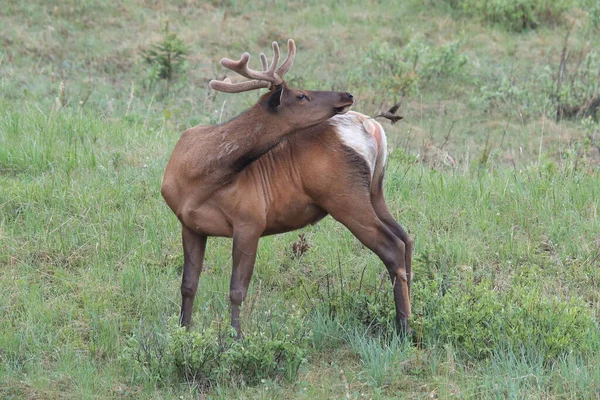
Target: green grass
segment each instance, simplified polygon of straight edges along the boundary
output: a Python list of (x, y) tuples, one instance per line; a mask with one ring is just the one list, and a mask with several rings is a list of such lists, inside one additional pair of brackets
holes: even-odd
[[(9, 1), (0, 17), (0, 234), (0, 396), (8, 398), (196, 398), (200, 395), (212, 398), (450, 398), (594, 398), (600, 390), (600, 291), (600, 125), (592, 117), (555, 121), (556, 102), (577, 103), (579, 96), (595, 94), (582, 60), (597, 68), (597, 4), (575, 1), (559, 17), (518, 34), (499, 23), (455, 12), (446, 2), (377, 2), (366, 8), (358, 1), (289, 3), (276, 0), (264, 6), (240, 1), (155, 4), (129, 0), (119, 6), (97, 1), (65, 1), (58, 5)], [(210, 124), (232, 117), (255, 101), (257, 93), (238, 95), (212, 94), (206, 89), (208, 80), (222, 75), (217, 59), (251, 51), (254, 60), (275, 38), (281, 43), (291, 36), (300, 49), (289, 83), (310, 89), (350, 90), (359, 99), (355, 109), (371, 114), (405, 94), (401, 110), (404, 122), (385, 126), (391, 147), (385, 187), (390, 210), (415, 238), (413, 311), (414, 343), (401, 343), (388, 329), (393, 307), (382, 263), (331, 217), (303, 231), (310, 248), (301, 258), (292, 257), (291, 246), (299, 233), (263, 238), (243, 318), (251, 338), (249, 344), (257, 359), (235, 352), (231, 365), (266, 361), (259, 356), (277, 340), (303, 357), (297, 376), (266, 375), (253, 387), (221, 370), (216, 384), (206, 386), (177, 367), (182, 360), (194, 360), (198, 353), (176, 353), (218, 324), (227, 325), (231, 240), (210, 238), (195, 308), (195, 330), (189, 335), (176, 330), (182, 258), (178, 223), (159, 195), (160, 179), (171, 150), (183, 129), (198, 123)], [(160, 40), (164, 20), (191, 49), (182, 71), (172, 82), (152, 82), (141, 51)], [(573, 20), (565, 77), (574, 83), (553, 97), (565, 36)]]

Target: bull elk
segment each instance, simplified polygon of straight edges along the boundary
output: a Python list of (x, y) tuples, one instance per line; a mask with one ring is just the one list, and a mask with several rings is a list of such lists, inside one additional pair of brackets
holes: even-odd
[(290, 38), (286, 60), (278, 67), (279, 49), (277, 43), (273, 42), (273, 60), (269, 66), (265, 55), (261, 54), (262, 72), (248, 68), (249, 53), (244, 53), (239, 61), (222, 58), (221, 65), (251, 80), (233, 84), (229, 79), (210, 82), (211, 88), (220, 92), (236, 93), (263, 88), (269, 89), (256, 104), (232, 120), (216, 126), (196, 126), (186, 130), (177, 143), (166, 167), (161, 189), (164, 199), (181, 223), (184, 260), (181, 289), (182, 301), (180, 320), (181, 326), (189, 326), (208, 236), (233, 237), (232, 270), (230, 284), (231, 324), (241, 336), (240, 307), (246, 296), (254, 267), (259, 239), (263, 236), (292, 231), (317, 222), (328, 214), (344, 225), (385, 264), (391, 278), (396, 310), (396, 322), (401, 332), (407, 332), (410, 313), (410, 290), (413, 241), (392, 216), (384, 200), (382, 187), (386, 160), (386, 137), (382, 126), (371, 118), (350, 110), (355, 100), (350, 93), (290, 89), (282, 78), (292, 65), (296, 51), (294, 42)]

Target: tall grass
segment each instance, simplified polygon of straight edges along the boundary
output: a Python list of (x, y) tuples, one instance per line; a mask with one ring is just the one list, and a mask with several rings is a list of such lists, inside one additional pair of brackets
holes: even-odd
[[(9, 388), (7, 394), (29, 395), (37, 387), (50, 394), (65, 385), (79, 394), (103, 392), (117, 381), (134, 394), (154, 389), (116, 366), (127, 337), (165, 325), (178, 311), (178, 287), (181, 260), (177, 224), (159, 198), (158, 188), (165, 155), (158, 155), (176, 133), (159, 126), (151, 128), (125, 121), (111, 121), (85, 114), (64, 112), (50, 117), (34, 112), (8, 117), (0, 138), (11, 146), (4, 148), (2, 184), (2, 286), (5, 293), (1, 306), (7, 322), (2, 329), (2, 369)], [(565, 307), (576, 301), (576, 319), (587, 313), (597, 338), (598, 274), (595, 257), (600, 228), (596, 213), (600, 189), (596, 175), (562, 161), (551, 173), (538, 166), (490, 170), (467, 166), (438, 172), (409, 158), (392, 155), (385, 192), (392, 210), (416, 239), (414, 307), (418, 346), (425, 345), (431, 360), (451, 342), (458, 360), (482, 354), (486, 363), (497, 361), (498, 369), (510, 361), (494, 351), (493, 335), (478, 343), (468, 319), (486, 310), (500, 316), (489, 335), (508, 334), (520, 320), (523, 340), (536, 329), (522, 311), (541, 312), (547, 291), (559, 302), (534, 318), (550, 327), (569, 322)], [(359, 356), (361, 372), (351, 377), (384, 394), (394, 386), (394, 367), (411, 356), (407, 344), (380, 338), (368, 326), (393, 316), (391, 296), (379, 277), (384, 268), (376, 257), (356, 243), (345, 229), (330, 219), (306, 231), (310, 250), (298, 259), (291, 258), (290, 246), (296, 233), (263, 239), (250, 300), (257, 310), (269, 303), (286, 313), (294, 307), (307, 317), (305, 327), (312, 326), (310, 360), (318, 360), (327, 352), (347, 348)], [(211, 240), (198, 298), (198, 325), (216, 317), (226, 321), (228, 300), (229, 241)], [(577, 362), (593, 376), (595, 370), (584, 361), (598, 350), (583, 342), (553, 342), (552, 365)], [(535, 343), (529, 353), (547, 375), (547, 348)], [(516, 314), (496, 314), (517, 300)], [(47, 152), (32, 156), (40, 140), (47, 142)], [(42, 134), (14, 135), (36, 125)], [(464, 296), (470, 284), (479, 294), (472, 299)], [(505, 354), (518, 354), (520, 346), (510, 346)], [(564, 335), (558, 332), (547, 339), (557, 341)], [(434, 362), (426, 379), (434, 379)], [(69, 386), (70, 379), (79, 379), (79, 386)], [(254, 329), (260, 332), (266, 326), (260, 322)], [(100, 382), (90, 381), (100, 373)], [(177, 382), (166, 380), (167, 388)]]

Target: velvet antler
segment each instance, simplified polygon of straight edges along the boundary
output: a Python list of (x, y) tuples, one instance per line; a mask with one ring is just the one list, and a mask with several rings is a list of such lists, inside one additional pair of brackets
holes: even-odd
[(241, 56), (240, 60), (236, 61), (226, 58), (221, 59), (221, 65), (251, 80), (237, 83), (233, 83), (227, 78), (222, 81), (214, 80), (210, 81), (210, 87), (215, 90), (230, 93), (236, 93), (263, 88), (269, 88), (273, 85), (280, 85), (283, 81), (283, 76), (288, 72), (292, 65), (295, 57), (296, 49), (294, 41), (291, 39), (288, 40), (288, 53), (285, 60), (279, 68), (277, 68), (280, 54), (277, 42), (273, 42), (273, 60), (268, 67), (266, 56), (261, 52), (260, 57), (263, 71), (258, 71), (250, 69), (248, 65), (250, 54), (246, 52)]

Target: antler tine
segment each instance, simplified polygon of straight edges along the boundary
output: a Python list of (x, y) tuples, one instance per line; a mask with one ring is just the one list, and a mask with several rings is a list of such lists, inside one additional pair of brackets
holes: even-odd
[(275, 74), (282, 78), (289, 70), (293, 64), (295, 58), (296, 52), (296, 47), (294, 42), (291, 38), (288, 41), (288, 53), (285, 60), (281, 66), (275, 71)]
[(271, 75), (275, 74), (275, 70), (277, 67), (279, 60), (280, 53), (278, 43), (275, 41), (272, 42), (273, 52), (273, 59), (269, 68), (267, 72)]
[(247, 65), (250, 57), (250, 53), (244, 52), (241, 57), (239, 61), (235, 61), (228, 58), (221, 58), (220, 62), (222, 66), (235, 72), (243, 76), (248, 78), (253, 79), (252, 77), (248, 76), (247, 71), (248, 70)]
[(264, 53), (260, 53), (260, 57), (262, 66), (263, 72), (268, 70), (268, 65), (266, 55)]
[(254, 80), (243, 82), (236, 83), (232, 83), (227, 77), (224, 81), (212, 80), (210, 81), (209, 86), (214, 90), (229, 93), (238, 93), (257, 89), (266, 88), (270, 88), (270, 83), (266, 81)]

